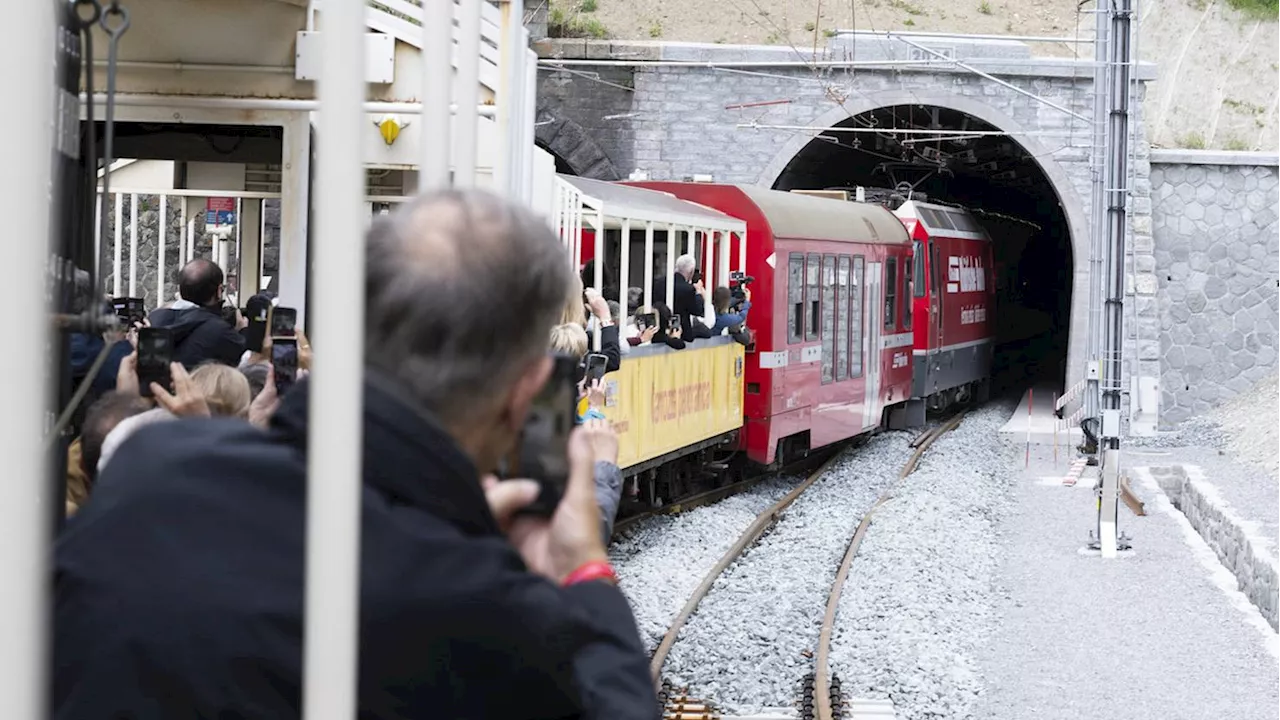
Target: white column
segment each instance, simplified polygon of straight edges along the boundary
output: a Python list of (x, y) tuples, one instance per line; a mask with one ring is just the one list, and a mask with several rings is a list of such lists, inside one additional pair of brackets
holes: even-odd
[[(525, 87), (526, 95), (522, 110), (524, 114), (525, 130), (524, 150), (525, 154), (525, 165), (522, 171), (524, 186), (524, 196), (530, 202), (534, 196), (533, 185), (534, 181), (533, 164), (533, 152), (535, 145), (536, 132), (535, 128), (537, 107), (536, 99), (537, 77), (537, 54), (530, 50), (526, 56), (525, 68), (527, 77)], [(527, 37), (527, 31), (523, 37)]]
[(627, 303), (628, 299), (630, 255), (630, 237), (631, 219), (623, 219), (620, 236), (620, 263), (619, 296), (617, 300), (621, 310), (621, 315), (625, 318), (628, 310)]
[(167, 237), (167, 196), (162, 194), (159, 198), (159, 209), (157, 251), (157, 275), (156, 306), (158, 307), (166, 302), (165, 290), (166, 284), (166, 271), (165, 256)]
[(458, 66), (454, 95), (457, 106), (455, 131), (457, 136), (455, 161), (454, 185), (460, 187), (473, 187), (475, 183), (478, 143), (479, 66), (480, 62), (481, 3), (485, 0), (460, 0), (458, 7), (459, 15), (459, 41), (457, 49)]
[(419, 191), (446, 187), (450, 184), (452, 115), (450, 110), (451, 88), (453, 77), (452, 60), (453, 40), (452, 36), (454, 0), (424, 0), (423, 5), (422, 96), (424, 103), (422, 118), (421, 147), (422, 156), (419, 169)]
[(643, 305), (647, 312), (652, 312), (652, 306), (656, 299), (652, 297), (654, 280), (653, 273), (655, 234), (654, 222), (646, 220), (645, 227), (643, 279), (642, 289), (643, 295)]
[(185, 241), (187, 246), (186, 255), (187, 262), (190, 262), (196, 258), (195, 225), (195, 219), (190, 219), (187, 224)]
[[(605, 219), (602, 211), (596, 210), (596, 216), (593, 259), (594, 258), (592, 283), (603, 298), (603, 278), (606, 259), (605, 254)], [(593, 334), (593, 347), (595, 352), (599, 352), (601, 347), (601, 329), (598, 323)]]
[(499, 90), (497, 98), (497, 120), (500, 140), (502, 144), (500, 156), (495, 164), (495, 185), (504, 195), (514, 200), (520, 200), (523, 183), (520, 176), (523, 147), (522, 118), (520, 108), (523, 99), (526, 74), (523, 69), (526, 47), (523, 43), (523, 0), (506, 0), (500, 3), (502, 21), (500, 39)]
[[(303, 710), (305, 720), (350, 720), (356, 715), (357, 691), (361, 495), (364, 294), (365, 224), (361, 216), (366, 182), (360, 144), (350, 140), (360, 135), (364, 121), (364, 2), (331, 2), (325, 5), (326, 12), (319, 94), (319, 121), (325, 132), (318, 135), (315, 271), (317, 314), (312, 325), (320, 343), (314, 355), (308, 423), (308, 463)], [(305, 280), (305, 262), (292, 268)], [(291, 212), (306, 213), (305, 203)], [(300, 283), (292, 292), (301, 293)]]
[(122, 295), (122, 251), (123, 229), (123, 194), (115, 193), (114, 234), (113, 289), (113, 297), (118, 297)]
[(299, 112), (283, 128), (282, 187), (280, 241), (278, 275), (279, 305), (296, 308), (298, 327), (305, 327), (306, 309), (307, 228), (309, 199), (310, 133), (309, 113)]
[(666, 291), (664, 301), (668, 308), (674, 313), (673, 305), (675, 262), (679, 250), (677, 225), (668, 224), (668, 228), (666, 248)]
[(0, 547), (0, 638), (0, 718), (46, 718), (48, 650), (49, 522), (54, 514), (48, 503), (49, 478), (44, 447), (46, 387), (44, 381), (50, 360), (41, 353), (49, 308), (45, 303), (50, 231), (49, 183), (53, 114), (54, 3), (28, 5), (28, 10), (0, 26), (0, 66), (8, 70), (0, 76), (0, 91), (14, 107), (30, 111), (4, 113), (3, 134), (12, 139), (0, 167), (0, 185), (6, 189), (0, 202), (12, 241), (6, 246), (7, 296), (20, 309), (18, 315), (29, 319), (39, 342), (32, 348), (0, 354), (0, 378), (4, 378), (6, 413), (12, 419), (0, 435), (0, 457), (4, 458), (7, 482), (0, 483), (0, 511), (5, 538)]
[[(177, 266), (180, 271), (187, 261), (186, 247), (187, 227), (187, 198), (183, 197), (179, 197), (180, 216), (179, 221), (179, 226), (178, 259)], [(165, 298), (163, 302), (167, 302), (170, 298)]]
[(130, 245), (131, 249), (129, 267), (129, 297), (138, 298), (136, 281), (138, 244), (137, 240), (138, 226), (138, 194), (130, 194)]

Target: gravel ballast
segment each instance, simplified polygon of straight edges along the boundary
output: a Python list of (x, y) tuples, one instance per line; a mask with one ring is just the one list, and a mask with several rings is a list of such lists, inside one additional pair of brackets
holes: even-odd
[(934, 443), (916, 469), (877, 512), (855, 558), (841, 598), (832, 643), (832, 668), (841, 680), (845, 696), (892, 700), (899, 720), (934, 718), (960, 719), (973, 717), (975, 705), (984, 688), (978, 665), (979, 651), (993, 629), (996, 619), (994, 582), (1000, 558), (996, 524), (1009, 503), (1011, 447), (1003, 444), (998, 432), (1012, 410), (1012, 405), (996, 403), (971, 412), (958, 428)]
[(672, 621), (709, 570), (714, 566), (758, 514), (780, 499), (803, 478), (782, 477), (764, 480), (753, 489), (711, 505), (693, 509), (676, 515), (661, 515), (646, 519), (627, 531), (626, 537), (615, 538), (609, 549), (610, 560), (620, 578), (620, 587), (630, 603), (636, 618), (641, 637), (650, 653), (656, 648)]
[[(724, 712), (740, 714), (757, 713), (769, 708), (793, 706), (799, 697), (803, 677), (811, 672), (827, 596), (841, 556), (862, 515), (898, 473), (909, 454), (908, 444), (915, 433), (896, 432), (879, 436), (847, 452), (787, 510), (777, 524), (722, 575), (679, 636), (667, 661), (664, 677), (678, 686), (688, 686), (690, 695), (714, 703)], [(688, 549), (669, 544), (669, 567), (681, 561)], [(701, 573), (687, 580), (690, 590), (701, 580)], [(688, 593), (671, 600), (672, 608), (682, 604)]]

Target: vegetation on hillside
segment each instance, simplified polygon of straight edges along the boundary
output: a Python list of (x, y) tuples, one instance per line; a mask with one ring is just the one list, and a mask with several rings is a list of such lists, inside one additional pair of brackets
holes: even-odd
[[(548, 17), (548, 36), (556, 38), (574, 38), (605, 39), (611, 36), (609, 31), (594, 13), (598, 8), (598, 0), (578, 0), (568, 3), (552, 3)], [(662, 33), (659, 27), (658, 34)], [(651, 32), (651, 36), (657, 37)]]

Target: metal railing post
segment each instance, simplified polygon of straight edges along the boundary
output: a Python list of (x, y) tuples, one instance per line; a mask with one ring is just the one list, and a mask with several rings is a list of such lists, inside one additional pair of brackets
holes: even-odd
[(325, 7), (322, 71), (318, 86), (320, 97), (313, 260), (313, 282), (325, 291), (313, 294), (312, 328), (323, 344), (314, 354), (308, 426), (306, 556), (303, 712), (306, 720), (352, 720), (357, 708), (359, 580), (363, 406), (363, 360), (365, 225), (361, 216), (365, 177), (358, 137), (365, 119), (362, 107), (366, 92), (364, 77), (364, 3), (334, 1)]
[(46, 718), (46, 689), (49, 572), (47, 554), (51, 517), (43, 433), (46, 429), (45, 382), (48, 371), (42, 332), (51, 326), (46, 317), (52, 308), (45, 304), (50, 225), (49, 186), (56, 115), (53, 102), (56, 29), (53, 14), (55, 3), (36, 3), (0, 28), (0, 65), (10, 69), (0, 81), (4, 96), (35, 113), (35, 122), (25, 113), (5, 113), (4, 134), (11, 139), (4, 162), (0, 164), (0, 183), (6, 190), (0, 201), (14, 239), (6, 248), (7, 292), (33, 321), (40, 351), (27, 348), (0, 356), (0, 376), (5, 382), (6, 412), (11, 419), (0, 438), (0, 456), (5, 459), (6, 479), (0, 486), (0, 503), (5, 537), (0, 546), (0, 638), (0, 718)]
[(419, 168), (419, 191), (446, 187), (450, 184), (452, 113), (450, 109), (452, 78), (451, 60), (453, 47), (452, 30), (454, 4), (452, 0), (426, 0), (423, 4), (423, 46), (422, 50), (423, 106), (422, 115), (423, 129), (420, 135), (422, 143), (422, 157)]

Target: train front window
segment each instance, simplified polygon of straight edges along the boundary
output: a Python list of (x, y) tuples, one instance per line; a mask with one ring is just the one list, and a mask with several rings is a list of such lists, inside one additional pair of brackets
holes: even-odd
[(914, 295), (912, 291), (913, 277), (913, 258), (908, 257), (903, 259), (903, 264), (902, 281), (903, 285), (902, 292), (902, 317), (904, 329), (911, 329), (912, 315), (912, 304)]
[(918, 240), (914, 242), (914, 260), (911, 266), (913, 270), (912, 279), (913, 297), (924, 297), (926, 288), (925, 281), (925, 266), (926, 268), (924, 243)]

